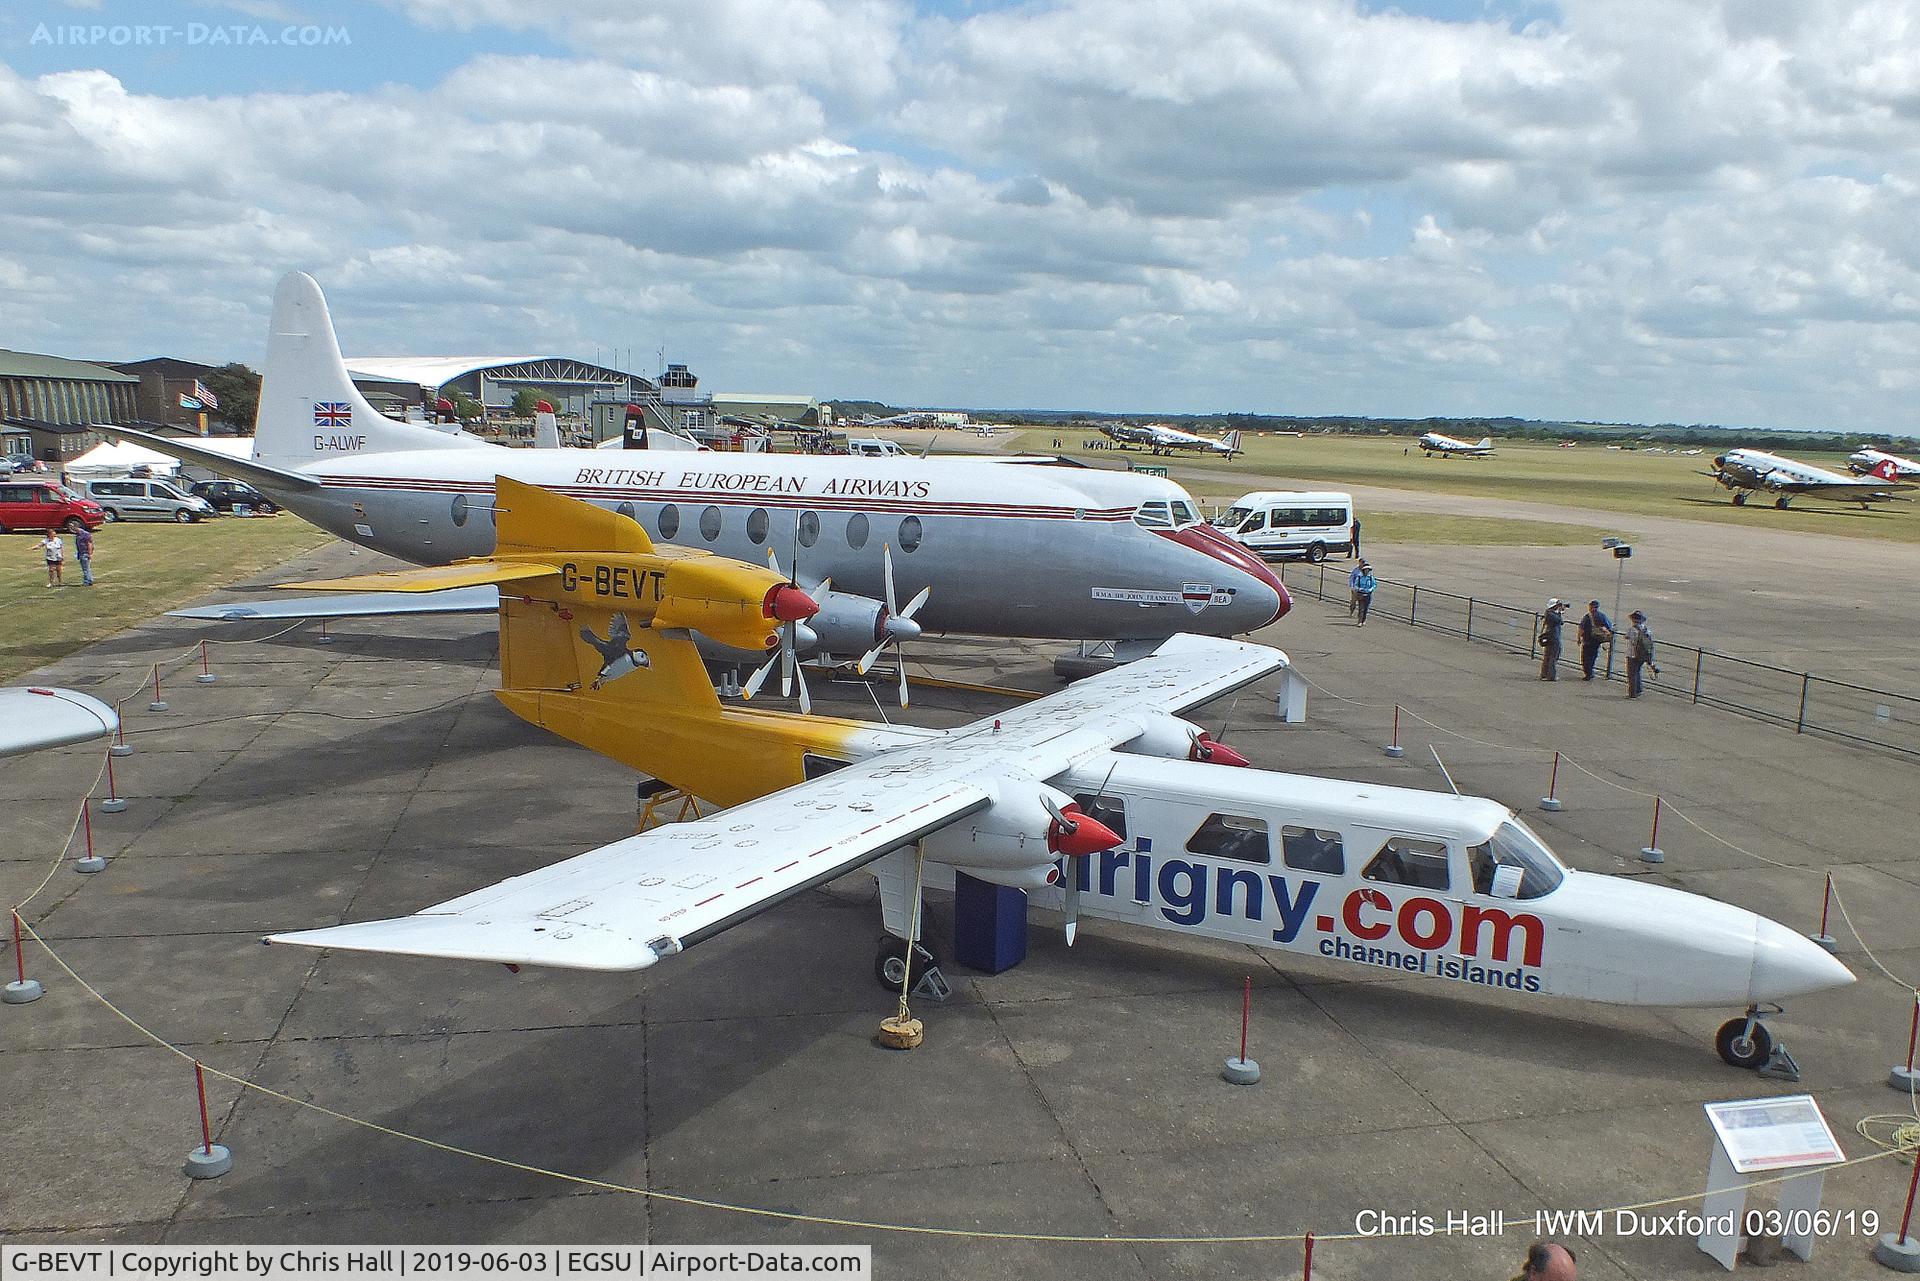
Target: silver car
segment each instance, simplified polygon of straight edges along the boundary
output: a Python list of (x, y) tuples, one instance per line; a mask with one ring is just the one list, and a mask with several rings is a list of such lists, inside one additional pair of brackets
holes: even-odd
[(164, 480), (126, 478), (82, 481), (84, 494), (101, 505), (109, 521), (144, 519), (172, 520), (184, 524), (216, 516), (216, 510), (205, 499), (188, 494)]

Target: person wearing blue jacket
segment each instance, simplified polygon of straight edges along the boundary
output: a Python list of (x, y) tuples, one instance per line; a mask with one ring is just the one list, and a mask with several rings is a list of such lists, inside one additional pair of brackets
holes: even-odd
[(1355, 598), (1359, 626), (1364, 626), (1368, 616), (1372, 599), (1378, 583), (1372, 572), (1369, 562), (1362, 560), (1359, 564), (1351, 581)]

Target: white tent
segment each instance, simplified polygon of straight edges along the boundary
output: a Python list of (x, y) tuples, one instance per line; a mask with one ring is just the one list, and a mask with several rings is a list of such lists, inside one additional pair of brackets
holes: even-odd
[[(68, 476), (77, 479), (96, 479), (128, 475), (135, 467), (144, 466), (156, 477), (173, 477), (180, 471), (181, 463), (175, 458), (136, 444), (115, 442), (103, 442), (67, 463), (63, 469)], [(193, 443), (203, 448), (240, 458), (251, 458), (254, 441), (249, 437), (195, 437)]]

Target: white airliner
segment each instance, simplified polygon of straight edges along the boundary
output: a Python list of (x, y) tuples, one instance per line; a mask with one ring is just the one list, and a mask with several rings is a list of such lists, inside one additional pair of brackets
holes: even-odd
[(1882, 469), (1887, 465), (1891, 465), (1893, 479), (1920, 478), (1920, 462), (1871, 447), (1863, 447), (1849, 456), (1848, 463), (1850, 470), (1861, 475), (1871, 474), (1884, 478), (1888, 474)]
[(1885, 458), (1870, 468), (1871, 479), (1856, 478), (1759, 450), (1736, 448), (1714, 458), (1714, 469), (1703, 473), (1731, 491), (1734, 505), (1744, 505), (1752, 492), (1773, 494), (1775, 508), (1786, 509), (1794, 497), (1803, 496), (1839, 502), (1858, 503), (1866, 510), (1872, 503), (1897, 500), (1899, 491), (1915, 488), (1914, 484), (1897, 481), (1894, 459)]
[(1418, 445), (1429, 456), (1449, 457), (1453, 456), (1476, 457), (1491, 456), (1495, 450), (1490, 436), (1484, 437), (1476, 443), (1467, 443), (1436, 432), (1429, 431), (1418, 438)]
[[(347, 540), (421, 564), (440, 564), (493, 550), (493, 478), (502, 474), (631, 515), (654, 537), (764, 565), (773, 552), (801, 584), (815, 593), (822, 610), (808, 624), (822, 654), (853, 655), (930, 630), (986, 635), (1116, 641), (1124, 657), (1182, 630), (1232, 636), (1265, 626), (1291, 608), (1287, 590), (1260, 559), (1207, 526), (1184, 488), (1163, 479), (1102, 469), (978, 464), (937, 458), (878, 460), (796, 455), (507, 448), (386, 418), (368, 404), (347, 376), (324, 297), (310, 276), (293, 271), (276, 290), (252, 459), (237, 461), (185, 441), (105, 425), (100, 430), (250, 481), (287, 509)], [(318, 616), (323, 613), (492, 612), (498, 590), (487, 585), (453, 601), (262, 602), (183, 612), (196, 617)], [(916, 620), (895, 616), (884, 600), (912, 598), (924, 587), (933, 590)], [(889, 560), (900, 580), (895, 592), (886, 581)]]
[(1217, 439), (1183, 431), (1160, 424), (1135, 425), (1122, 423), (1101, 424), (1099, 431), (1121, 445), (1145, 445), (1155, 455), (1209, 451), (1231, 458), (1243, 452), (1240, 430), (1234, 430)]
[[(1719, 1053), (1734, 1066), (1761, 1067), (1775, 1051), (1760, 1014), (1786, 999), (1853, 982), (1845, 966), (1801, 934), (1751, 912), (1661, 885), (1567, 869), (1510, 809), (1491, 800), (1253, 770), (1180, 715), (1282, 668), (1287, 657), (1267, 646), (1181, 635), (1144, 658), (1014, 709), (950, 730), (839, 723), (835, 760), (815, 759), (807, 780), (700, 820), (657, 828), (406, 916), (275, 935), (271, 943), (594, 970), (645, 969), (805, 889), (873, 864), (887, 932), (875, 969), (901, 983), (916, 906), (914, 842), (928, 862), (1004, 885), (1054, 893), (1070, 933), (1082, 913), (1528, 997), (1565, 997), (1629, 1005), (1742, 1007), (1716, 1037)], [(661, 733), (727, 721), (700, 674), (680, 701), (659, 708)], [(688, 642), (657, 631), (634, 632), (651, 654), (646, 676), (664, 680)]]

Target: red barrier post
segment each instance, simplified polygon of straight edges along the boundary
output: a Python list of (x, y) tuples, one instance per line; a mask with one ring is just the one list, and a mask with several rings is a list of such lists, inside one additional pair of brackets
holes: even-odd
[(1837, 952), (1837, 941), (1830, 933), (1828, 927), (1829, 911), (1833, 894), (1833, 880), (1830, 872), (1825, 875), (1819, 932), (1811, 937), (1812, 941), (1831, 953)]
[(209, 1115), (204, 1084), (204, 1075), (201, 1063), (195, 1059), (194, 1066), (200, 1119), (203, 1136), (202, 1151), (210, 1155), (212, 1150)]
[[(1245, 1061), (1247, 1057), (1247, 1050), (1248, 1030), (1250, 1019), (1251, 979), (1249, 974), (1244, 980), (1243, 993), (1243, 1009), (1240, 1042), (1240, 1060)], [(1920, 1011), (1920, 1004), (1915, 1008)]]
[(1539, 800), (1539, 808), (1551, 812), (1556, 812), (1562, 809), (1562, 803), (1557, 797), (1557, 776), (1561, 752), (1556, 750), (1551, 764), (1549, 787), (1546, 795)]
[(1662, 798), (1656, 794), (1653, 816), (1652, 831), (1649, 844), (1640, 851), (1641, 861), (1649, 863), (1664, 863), (1664, 853), (1658, 845), (1658, 830), (1662, 806)]
[(119, 813), (127, 808), (127, 800), (118, 794), (116, 778), (113, 761), (113, 753), (109, 752), (106, 764), (106, 777), (108, 785), (109, 795), (101, 804), (103, 813)]
[(1896, 1065), (1891, 1069), (1887, 1082), (1888, 1087), (1909, 1096), (1910, 1101), (1920, 1089), (1920, 1075), (1915, 1066), (1916, 1042), (1920, 1040), (1920, 989), (1913, 992), (1914, 1002), (1910, 1022), (1908, 1052), (1904, 1066)]
[(207, 1103), (202, 1064), (196, 1059), (194, 1063), (195, 1081), (202, 1135), (201, 1146), (189, 1152), (182, 1172), (195, 1179), (210, 1179), (219, 1177), (231, 1170), (233, 1163), (232, 1153), (224, 1146), (212, 1144), (209, 1112)]
[(156, 712), (163, 712), (169, 709), (169, 705), (162, 697), (160, 677), (157, 662), (152, 667), (153, 698), (149, 705), (149, 711)]
[(1396, 704), (1394, 708), (1392, 738), (1391, 744), (1384, 748), (1384, 754), (1391, 758), (1400, 758), (1405, 753), (1399, 744), (1398, 733), (1401, 707)]
[(211, 672), (208, 654), (208, 641), (203, 638), (199, 643), (202, 671), (196, 678), (197, 683), (206, 684), (211, 684), (216, 682), (218, 678)]
[(82, 821), (84, 833), (85, 855), (75, 862), (75, 870), (82, 873), (95, 873), (106, 870), (107, 861), (95, 853), (90, 820), (91, 797), (82, 799)]
[(13, 939), (16, 962), (16, 981), (6, 984), (0, 1000), (7, 1004), (24, 1004), (38, 999), (43, 993), (42, 985), (36, 980), (29, 980), (25, 974), (22, 924), (17, 909), (12, 912)]
[(1314, 1235), (1309, 1231), (1305, 1237), (1304, 1251), (1305, 1255), (1303, 1273), (1303, 1281), (1311, 1281), (1312, 1266), (1314, 1243)]
[(1238, 1085), (1253, 1085), (1261, 1079), (1261, 1072), (1259, 1064), (1247, 1057), (1247, 1049), (1251, 1002), (1251, 975), (1246, 975), (1243, 982), (1242, 1016), (1240, 1034), (1240, 1049), (1238, 1057), (1228, 1057), (1225, 1061), (1222, 1076), (1230, 1083)]

